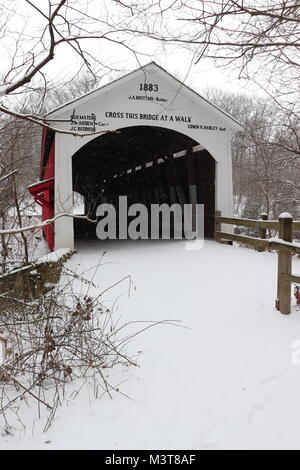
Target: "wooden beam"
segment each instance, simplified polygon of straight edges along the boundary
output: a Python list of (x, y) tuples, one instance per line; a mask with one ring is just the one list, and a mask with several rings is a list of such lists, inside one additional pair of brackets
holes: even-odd
[(217, 210), (216, 212), (215, 210), (215, 225), (214, 234), (214, 238), (216, 242), (220, 243), (220, 239), (218, 235), (217, 235), (220, 231), (221, 233), (221, 224), (220, 219), (221, 215), (221, 211)]
[(300, 254), (300, 247), (296, 246), (292, 243), (284, 243), (280, 241), (271, 241), (267, 239), (265, 240), (258, 238), (251, 237), (244, 235), (232, 234), (216, 230), (215, 233), (215, 239), (223, 238), (224, 239), (235, 241), (245, 244), (254, 245), (258, 245), (262, 247), (273, 249), (277, 251), (280, 251), (288, 253), (296, 254)]
[(232, 225), (236, 225), (248, 227), (253, 227), (263, 229), (273, 228), (277, 230), (279, 229), (278, 221), (270, 220), (262, 220), (246, 219), (242, 218), (226, 217), (217, 217), (219, 222)]
[(159, 171), (157, 159), (155, 159), (153, 165), (153, 186), (154, 200), (155, 204), (160, 204), (160, 192)]
[(290, 274), (283, 274), (282, 276), (284, 280), (289, 281), (287, 282), (293, 283), (300, 284), (300, 276), (298, 276)]
[[(224, 223), (232, 225), (236, 225), (240, 226), (251, 227), (262, 229), (274, 229), (278, 231), (279, 229), (279, 224), (277, 220), (260, 220), (240, 218), (228, 217), (216, 216), (216, 217), (220, 223)], [(300, 230), (300, 221), (293, 221), (293, 231), (296, 230)]]
[(275, 250), (293, 254), (300, 254), (300, 246), (296, 246), (292, 243), (283, 243), (280, 241), (276, 241), (272, 240), (268, 242), (271, 249), (275, 249)]
[(189, 194), (188, 193), (189, 198), (189, 202), (192, 206), (192, 230), (194, 234), (197, 228), (196, 225), (196, 216), (197, 194), (197, 185), (196, 170), (194, 156), (192, 151), (192, 147), (187, 150), (187, 158), (186, 162), (187, 166), (187, 175)]
[[(291, 275), (292, 257), (292, 253), (280, 249), (278, 252), (278, 270), (277, 289), (277, 293), (276, 306), (282, 314), (290, 314), (291, 310), (291, 295), (290, 282), (283, 275)], [(282, 214), (282, 216), (279, 216), (279, 238), (286, 242), (292, 242), (292, 224), (293, 220), (292, 217), (287, 214)]]
[[(260, 227), (259, 230), (259, 238), (264, 239), (266, 239), (267, 231), (267, 229), (265, 228)], [(266, 221), (268, 218), (268, 214), (264, 213), (260, 215), (261, 220)], [(265, 251), (265, 248), (263, 247), (258, 247), (258, 251), (261, 252), (261, 251)]]
[(220, 240), (224, 239), (234, 241), (248, 245), (252, 246), (269, 248), (269, 242), (270, 241), (257, 238), (247, 236), (243, 235), (234, 234), (218, 231), (215, 232), (215, 237)]
[(183, 206), (185, 203), (185, 197), (181, 182), (179, 177), (178, 176), (173, 154), (170, 154), (169, 158), (170, 166), (174, 181), (175, 181), (175, 187), (176, 193), (179, 203)]

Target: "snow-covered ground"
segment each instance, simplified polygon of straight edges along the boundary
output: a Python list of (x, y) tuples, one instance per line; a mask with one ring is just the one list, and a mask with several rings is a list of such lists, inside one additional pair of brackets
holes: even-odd
[[(132, 344), (133, 350), (142, 350), (139, 360), (140, 368), (132, 367), (114, 372), (111, 376), (116, 383), (125, 380), (119, 389), (130, 398), (117, 393), (112, 400), (107, 396), (97, 400), (93, 398), (93, 392), (86, 387), (75, 400), (69, 400), (58, 410), (55, 422), (46, 434), (39, 432), (37, 423), (21, 432), (0, 439), (0, 448), (85, 449), (193, 449), (300, 448), (300, 363), (299, 344), (294, 342), (300, 339), (300, 313), (294, 305), (291, 316), (284, 316), (275, 310), (277, 256), (272, 253), (258, 253), (250, 249), (217, 244), (208, 240), (201, 251), (186, 251), (184, 241), (93, 242), (78, 245), (79, 252), (67, 264), (79, 272), (96, 265), (102, 254), (106, 250), (101, 266), (92, 281), (102, 290), (129, 273), (136, 287), (128, 298), (126, 281), (107, 293), (105, 299), (109, 304), (119, 293), (117, 315), (122, 315), (123, 320), (180, 320), (186, 328), (168, 325), (155, 326), (138, 336)], [(294, 273), (300, 273), (300, 260), (294, 260)]]

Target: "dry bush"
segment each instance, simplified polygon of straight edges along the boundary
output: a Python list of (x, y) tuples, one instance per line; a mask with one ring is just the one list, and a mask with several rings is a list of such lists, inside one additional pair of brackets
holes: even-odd
[[(2, 432), (10, 432), (11, 424), (17, 420), (23, 422), (21, 403), (25, 402), (32, 407), (34, 401), (38, 406), (39, 416), (46, 417), (44, 430), (47, 430), (53, 421), (58, 406), (63, 403), (67, 385), (79, 378), (79, 389), (82, 383), (92, 379), (96, 399), (107, 393), (111, 398), (114, 392), (121, 393), (118, 386), (111, 384), (107, 375), (107, 369), (111, 369), (118, 365), (137, 366), (136, 358), (129, 354), (128, 349), (129, 343), (136, 335), (158, 323), (173, 323), (168, 321), (158, 322), (145, 322), (138, 332), (133, 322), (122, 323), (120, 318), (115, 318), (114, 309), (107, 308), (103, 302), (103, 295), (108, 289), (94, 297), (89, 294), (90, 289), (94, 284), (64, 267), (63, 281), (59, 285), (33, 302), (26, 302), (11, 298), (2, 304), (0, 319), (0, 336), (7, 338), (6, 360), (0, 367), (0, 407)], [(125, 283), (129, 292), (132, 285), (131, 277), (125, 277), (118, 283)]]

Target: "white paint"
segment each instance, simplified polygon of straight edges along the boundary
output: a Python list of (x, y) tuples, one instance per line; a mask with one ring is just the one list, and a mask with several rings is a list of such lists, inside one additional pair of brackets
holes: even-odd
[(4, 364), (6, 356), (6, 339), (0, 337), (0, 365), (3, 364)]
[[(86, 132), (95, 124), (95, 131), (111, 131), (133, 126), (143, 126), (147, 125), (167, 128), (189, 136), (209, 151), (216, 161), (216, 209), (221, 211), (224, 216), (232, 216), (232, 175), (231, 142), (233, 135), (243, 127), (229, 116), (177, 80), (155, 64), (152, 63), (120, 79), (61, 107), (49, 114), (50, 118), (69, 119), (74, 115), (83, 117), (76, 119), (76, 125), (72, 128), (71, 122), (63, 123), (57, 123), (60, 129), (77, 132)], [(72, 212), (72, 156), (81, 148), (100, 134), (95, 134), (83, 137), (61, 134), (56, 134), (55, 141), (56, 162), (55, 167), (55, 214), (62, 212)], [(73, 219), (65, 217), (58, 220), (55, 225), (55, 248), (67, 247), (74, 248)], [(145, 84), (152, 85), (153, 91), (139, 91)], [(141, 99), (132, 99), (133, 96)], [(177, 119), (182, 116), (182, 120)]]

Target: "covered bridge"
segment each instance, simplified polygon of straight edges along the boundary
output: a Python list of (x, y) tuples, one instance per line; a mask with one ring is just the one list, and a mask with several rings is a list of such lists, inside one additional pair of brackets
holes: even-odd
[[(149, 206), (153, 203), (203, 203), (205, 213), (205, 236), (212, 237), (215, 210), (220, 210), (224, 216), (232, 216), (232, 165), (231, 146), (232, 136), (243, 128), (237, 121), (179, 81), (155, 63), (150, 63), (121, 78), (59, 107), (46, 116), (52, 127), (61, 132), (44, 129), (40, 174), (40, 182), (30, 187), (30, 192), (43, 207), (43, 220), (51, 218), (55, 215), (73, 212), (74, 191), (84, 198), (85, 214), (93, 217), (97, 207), (102, 201), (116, 203), (119, 195), (127, 195), (129, 204), (139, 201)], [(89, 232), (89, 228), (69, 217), (62, 217), (43, 231), (50, 249), (74, 248), (74, 236)]]

